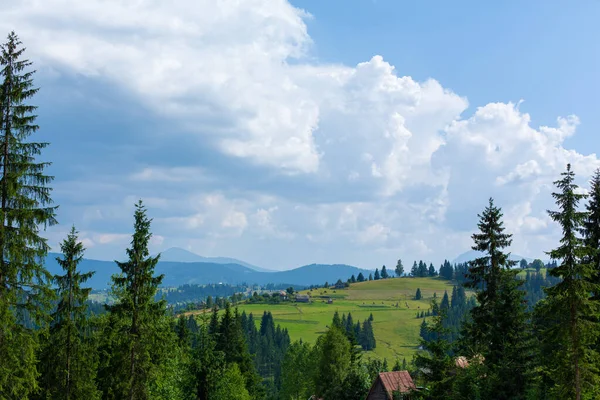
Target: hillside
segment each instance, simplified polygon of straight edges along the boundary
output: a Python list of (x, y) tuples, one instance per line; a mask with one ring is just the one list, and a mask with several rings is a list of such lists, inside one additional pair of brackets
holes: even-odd
[[(367, 275), (372, 272), (347, 265), (313, 264), (286, 271), (266, 272), (257, 271), (245, 266), (234, 263), (225, 264), (210, 262), (186, 262), (160, 261), (156, 268), (156, 273), (165, 275), (162, 286), (178, 286), (186, 284), (207, 284), (211, 283), (238, 284), (244, 283), (265, 285), (269, 283), (280, 284), (292, 284), (306, 286), (334, 282), (338, 279), (347, 280), (352, 274), (357, 275), (361, 272)], [(111, 261), (106, 261), (83, 259), (79, 265), (80, 272), (96, 271), (95, 275), (87, 282), (93, 289), (105, 289), (110, 285), (110, 276), (120, 271), (115, 262)], [(57, 253), (49, 253), (45, 264), (51, 274), (62, 274), (62, 270), (56, 261)]]
[[(273, 315), (276, 324), (288, 329), (292, 340), (302, 339), (313, 343), (319, 335), (325, 332), (326, 328), (331, 322), (335, 311), (341, 314), (351, 312), (354, 321), (364, 320), (373, 312), (374, 320), (373, 326), (377, 345), (375, 351), (367, 353), (380, 358), (386, 357), (390, 361), (397, 357), (410, 359), (417, 349), (419, 337), (419, 327), (422, 321), (414, 316), (418, 311), (427, 310), (435, 292), (440, 300), (446, 290), (452, 293), (452, 283), (438, 278), (397, 278), (365, 282), (352, 284), (349, 288), (341, 290), (324, 290), (302, 291), (312, 296), (313, 303), (243, 304), (239, 306), (240, 312), (252, 313), (256, 316), (262, 315), (264, 311), (270, 311)], [(413, 300), (417, 288), (421, 289), (423, 300)], [(326, 297), (334, 298), (333, 304), (327, 304)]]

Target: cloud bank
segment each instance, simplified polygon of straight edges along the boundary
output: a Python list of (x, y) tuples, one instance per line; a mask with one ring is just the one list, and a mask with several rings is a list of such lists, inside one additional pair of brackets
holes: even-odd
[[(554, 127), (532, 127), (530, 116), (520, 110), (520, 103), (493, 103), (471, 108), (466, 97), (455, 93), (433, 78), (419, 83), (379, 55), (353, 66), (325, 64), (311, 58), (312, 41), (305, 23), (310, 14), (282, 0), (199, 1), (183, 0), (170, 5), (156, 1), (22, 0), (16, 4), (0, 3), (2, 31), (16, 30), (25, 44), (47, 94), (42, 99), (40, 114), (49, 127), (44, 134), (54, 143), (56, 200), (61, 204), (60, 219), (63, 225), (48, 232), (54, 246), (75, 222), (92, 258), (119, 258), (131, 232), (133, 203), (142, 196), (154, 218), (155, 250), (177, 245), (205, 255), (230, 255), (270, 268), (287, 268), (310, 262), (341, 262), (372, 268), (420, 258), (439, 262), (468, 249), (478, 215), (491, 195), (504, 210), (508, 229), (516, 235), (512, 251), (537, 257), (554, 245), (558, 232), (544, 212), (552, 207), (551, 184), (570, 162), (583, 183), (600, 164), (596, 154), (583, 154), (565, 147), (565, 140), (575, 134), (579, 119), (575, 116), (558, 117)], [(68, 112), (97, 117), (91, 126), (66, 124)]]

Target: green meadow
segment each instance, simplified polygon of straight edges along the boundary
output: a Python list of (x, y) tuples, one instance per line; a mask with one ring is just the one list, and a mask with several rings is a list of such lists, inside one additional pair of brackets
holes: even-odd
[[(288, 329), (291, 339), (312, 342), (325, 331), (332, 320), (335, 310), (341, 314), (351, 312), (354, 321), (367, 319), (372, 312), (374, 318), (373, 325), (377, 346), (375, 350), (365, 355), (380, 358), (387, 358), (389, 362), (406, 357), (408, 361), (417, 350), (419, 338), (419, 328), (422, 320), (416, 318), (416, 312), (427, 310), (434, 293), (441, 300), (445, 290), (451, 295), (452, 283), (438, 278), (397, 278), (351, 284), (349, 288), (340, 290), (326, 289), (318, 289), (300, 292), (311, 296), (312, 303), (302, 303), (286, 302), (279, 304), (242, 304), (238, 306), (240, 312), (253, 313), (259, 324), (263, 311), (271, 311), (276, 324)], [(423, 299), (418, 301), (413, 299), (417, 288), (421, 289)], [(333, 297), (333, 304), (328, 304), (326, 298)]]

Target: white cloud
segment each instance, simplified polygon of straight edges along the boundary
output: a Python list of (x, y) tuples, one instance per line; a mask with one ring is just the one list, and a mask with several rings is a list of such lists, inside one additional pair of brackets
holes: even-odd
[[(552, 183), (570, 161), (579, 177), (586, 178), (600, 165), (595, 154), (585, 155), (564, 147), (564, 141), (575, 134), (579, 120), (575, 115), (557, 119), (556, 127), (533, 127), (530, 116), (513, 103), (489, 103), (467, 114), (468, 101), (432, 79), (419, 83), (377, 55), (354, 66), (319, 64), (308, 57), (311, 40), (303, 20), (308, 15), (283, 0), (208, 1), (181, 1), (170, 5), (153, 2), (117, 2), (62, 0), (23, 0), (14, 4), (0, 4), (2, 30), (16, 28), (27, 46), (29, 58), (65, 75), (80, 74), (124, 89), (152, 112), (169, 120), (174, 130), (194, 137), (189, 143), (206, 142), (228, 157), (265, 167), (258, 176), (238, 178), (256, 180), (255, 191), (206, 188), (204, 176), (212, 173), (199, 165), (190, 167), (147, 165), (125, 175), (125, 193), (116, 201), (93, 198), (100, 184), (105, 192), (114, 192), (118, 183), (92, 183), (82, 191), (72, 182), (59, 187), (66, 198), (96, 202), (79, 216), (91, 233), (94, 224), (120, 219), (131, 223), (131, 205), (142, 196), (151, 211), (162, 211), (155, 220), (156, 228), (164, 239), (157, 246), (185, 239), (212, 251), (258, 247), (259, 241), (278, 240), (283, 244), (273, 251), (292, 254), (294, 246), (299, 247), (297, 259), (314, 255), (312, 250), (327, 245), (331, 254), (365, 266), (375, 249), (391, 255), (398, 251), (416, 257), (451, 257), (467, 249), (477, 215), (492, 195), (505, 210), (507, 225), (516, 235), (514, 249), (539, 256), (557, 234), (543, 210), (552, 207)], [(104, 233), (88, 236), (90, 247), (125, 241), (125, 235)], [(168, 196), (160, 191), (166, 185), (195, 186), (184, 193)], [(275, 189), (260, 184), (275, 175), (283, 188)], [(285, 192), (301, 184), (303, 199)]]
[(102, 245), (115, 243), (124, 244), (131, 240), (131, 235), (127, 234), (104, 233), (102, 234), (97, 234), (93, 236), (92, 240), (97, 243)]

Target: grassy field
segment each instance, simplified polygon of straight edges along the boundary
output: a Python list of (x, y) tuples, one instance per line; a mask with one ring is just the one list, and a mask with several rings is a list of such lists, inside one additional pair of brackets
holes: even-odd
[[(367, 319), (372, 312), (374, 319), (373, 325), (377, 346), (375, 350), (367, 354), (379, 358), (387, 358), (390, 363), (397, 358), (406, 357), (408, 361), (416, 351), (419, 337), (419, 327), (422, 320), (415, 317), (417, 312), (427, 310), (431, 299), (435, 292), (440, 301), (446, 289), (451, 294), (452, 286), (449, 282), (438, 278), (400, 278), (356, 283), (343, 290), (326, 290), (320, 289), (302, 292), (311, 295), (312, 303), (284, 303), (272, 305), (266, 304), (239, 304), (239, 312), (253, 313), (258, 323), (265, 310), (272, 312), (276, 324), (288, 329), (292, 340), (302, 339), (309, 342), (314, 342), (318, 336), (324, 333), (336, 310), (341, 314), (351, 312), (354, 321)], [(421, 289), (423, 299), (418, 301), (413, 300), (417, 288)], [(333, 297), (333, 304), (328, 304), (324, 297)]]

